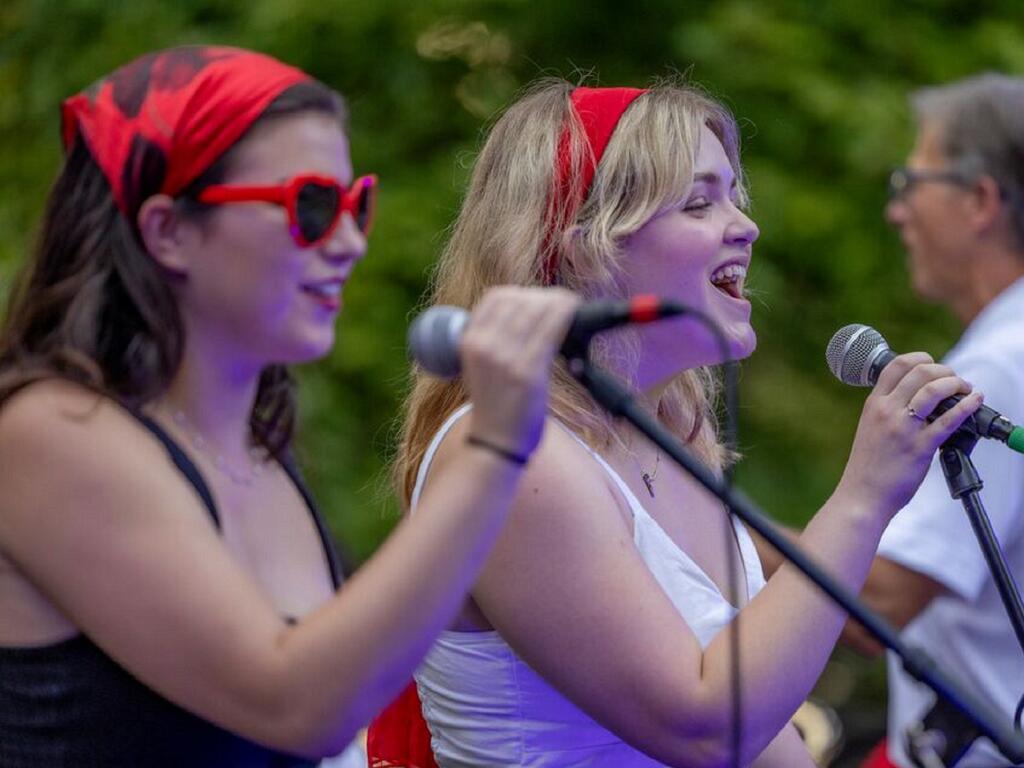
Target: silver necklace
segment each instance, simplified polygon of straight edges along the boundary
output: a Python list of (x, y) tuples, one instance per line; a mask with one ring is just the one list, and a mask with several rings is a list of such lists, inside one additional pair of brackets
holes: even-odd
[(244, 467), (238, 467), (229, 462), (223, 454), (211, 449), (210, 444), (199, 430), (192, 425), (182, 409), (178, 409), (172, 413), (171, 417), (175, 424), (186, 433), (192, 446), (200, 453), (207, 457), (221, 473), (237, 485), (250, 486), (260, 477), (264, 474), (264, 464), (268, 457), (266, 450), (259, 446), (252, 446), (249, 450), (250, 463)]

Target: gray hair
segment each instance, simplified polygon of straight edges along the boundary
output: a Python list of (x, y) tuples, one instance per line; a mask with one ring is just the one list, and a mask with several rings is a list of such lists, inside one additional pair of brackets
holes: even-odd
[(1024, 248), (1024, 79), (996, 73), (985, 73), (948, 84), (920, 89), (911, 95), (911, 101), (919, 126), (929, 125), (938, 129), (938, 140), (945, 155), (956, 168), (971, 176), (986, 175), (996, 180), (1011, 212), (1011, 218), (1019, 247)]

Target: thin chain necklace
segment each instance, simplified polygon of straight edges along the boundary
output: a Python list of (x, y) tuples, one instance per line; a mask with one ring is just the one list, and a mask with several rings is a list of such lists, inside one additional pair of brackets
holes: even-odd
[(264, 463), (268, 457), (265, 449), (259, 446), (252, 446), (249, 450), (250, 461), (248, 466), (242, 468), (232, 465), (223, 454), (211, 449), (209, 442), (204, 436), (189, 420), (183, 410), (179, 409), (170, 414), (173, 422), (186, 433), (192, 446), (211, 461), (218, 470), (236, 485), (250, 486), (260, 477), (264, 474)]

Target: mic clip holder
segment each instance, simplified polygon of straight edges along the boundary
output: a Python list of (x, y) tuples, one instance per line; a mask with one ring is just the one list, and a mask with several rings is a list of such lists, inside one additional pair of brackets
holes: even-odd
[(917, 768), (951, 768), (956, 765), (976, 739), (983, 734), (970, 723), (966, 721), (961, 712), (941, 697), (937, 697), (935, 702), (922, 721), (909, 726), (905, 733), (907, 753)]
[(709, 491), (719, 498), (732, 514), (760, 535), (882, 644), (899, 656), (907, 673), (927, 685), (983, 734), (1016, 763), (1024, 763), (1024, 738), (1011, 727), (1006, 716), (994, 710), (990, 704), (972, 695), (940, 669), (933, 660), (920, 650), (905, 644), (891, 625), (865, 606), (856, 596), (809, 557), (795, 544), (780, 534), (767, 516), (741, 491), (729, 486), (686, 450), (684, 446), (635, 400), (630, 390), (614, 377), (593, 364), (588, 357), (587, 345), (583, 343), (575, 347), (566, 358), (568, 369), (589, 392), (595, 401), (615, 417), (624, 418)]
[[(1018, 587), (1006, 561), (980, 497), (983, 482), (971, 458), (971, 453), (980, 438), (975, 430), (960, 428), (940, 446), (939, 458), (951, 497), (960, 500), (985, 558), (1019, 644), (1024, 652), (1024, 607)], [(937, 764), (953, 768), (981, 733), (974, 725), (966, 721), (960, 712), (940, 697), (920, 722), (908, 728), (906, 734), (908, 753), (919, 768), (931, 768), (935, 758), (944, 761)]]

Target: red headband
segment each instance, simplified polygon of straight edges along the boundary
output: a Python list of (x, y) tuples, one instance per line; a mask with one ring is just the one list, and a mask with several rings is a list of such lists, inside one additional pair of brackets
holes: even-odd
[(552, 284), (557, 273), (559, 254), (558, 244), (550, 242), (574, 219), (579, 208), (585, 200), (597, 168), (609, 141), (624, 112), (636, 98), (647, 91), (634, 88), (599, 88), (577, 87), (571, 92), (571, 106), (584, 131), (590, 151), (579, 159), (579, 179), (572, 179), (573, 160), (569, 124), (564, 125), (559, 141), (553, 198), (549, 207), (552, 217), (548, 229), (543, 279), (544, 284)]
[(141, 205), (142, 176), (156, 171), (163, 176), (158, 192), (174, 196), (185, 188), (231, 147), (276, 97), (292, 85), (312, 79), (301, 71), (262, 54), (228, 47), (185, 46), (148, 54), (128, 63), (62, 104), (64, 148), (70, 152), (78, 132), (110, 184), (117, 206), (128, 217)]

